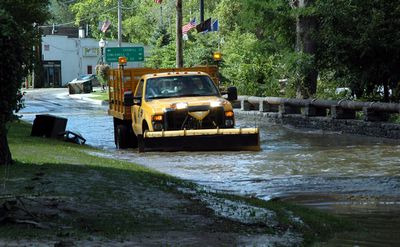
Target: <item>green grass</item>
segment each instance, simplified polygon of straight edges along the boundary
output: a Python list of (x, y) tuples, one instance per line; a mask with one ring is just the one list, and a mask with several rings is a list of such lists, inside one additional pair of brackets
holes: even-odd
[(103, 90), (105, 91), (100, 90), (99, 91), (95, 91), (92, 93), (91, 93), (90, 97), (94, 99), (106, 101), (110, 100), (109, 99), (109, 97), (108, 90)]
[[(142, 232), (182, 231), (186, 229), (197, 229), (195, 231), (211, 232), (220, 231), (246, 233), (259, 230), (260, 226), (245, 225), (225, 219), (216, 219), (211, 210), (207, 209), (204, 201), (191, 200), (200, 194), (242, 202), (275, 211), (279, 221), (278, 227), (262, 226), (266, 234), (291, 229), (302, 234), (305, 246), (316, 240), (324, 239), (338, 231), (349, 230), (349, 224), (341, 219), (318, 211), (277, 201), (266, 202), (262, 200), (232, 195), (205, 192), (194, 184), (132, 163), (94, 156), (96, 152), (104, 152), (85, 146), (81, 146), (56, 140), (30, 136), (31, 125), (21, 122), (12, 124), (8, 134), (10, 146), (15, 163), (7, 169), (0, 169), (1, 188), (0, 193), (0, 204), (14, 196), (20, 196), (29, 208), (39, 215), (38, 219), (53, 226), (49, 229), (41, 229), (13, 224), (0, 225), (0, 236), (7, 236), (11, 238), (44, 238), (63, 237), (86, 238), (94, 235), (109, 238), (129, 236)], [(197, 221), (193, 215), (201, 215), (206, 218), (213, 219), (214, 223), (205, 225)], [(184, 194), (178, 191), (182, 188), (195, 190), (197, 194)], [(290, 214), (301, 218), (304, 224), (298, 224), (291, 219)], [(57, 207), (49, 207), (53, 199), (58, 203)], [(45, 209), (50, 212), (40, 212)]]
[[(170, 218), (155, 214), (143, 204), (141, 209), (132, 206), (126, 201), (130, 193), (136, 193), (151, 200), (156, 196), (161, 196), (170, 191), (174, 191), (174, 186), (186, 183), (175, 178), (141, 166), (126, 162), (97, 157), (88, 153), (99, 151), (88, 147), (80, 146), (55, 140), (29, 136), (31, 126), (24, 123), (11, 125), (9, 133), (9, 143), (15, 162), (5, 176), (6, 170), (1, 168), (0, 175), (2, 182), (6, 179), (4, 194), (8, 195), (42, 197), (54, 197), (67, 198), (68, 204), (73, 203), (78, 210), (56, 224), (67, 225), (71, 234), (96, 232), (109, 237), (117, 234), (130, 233), (150, 229), (165, 229), (166, 223)], [(0, 236), (28, 236), (35, 235), (29, 227), (24, 230), (17, 226), (4, 227), (0, 227)], [(46, 230), (41, 233), (50, 237), (54, 232)], [(151, 190), (154, 195), (148, 196), (147, 190)], [(90, 227), (83, 227), (79, 225), (90, 225)], [(11, 234), (14, 229), (16, 234)], [(155, 205), (148, 203), (150, 207)]]

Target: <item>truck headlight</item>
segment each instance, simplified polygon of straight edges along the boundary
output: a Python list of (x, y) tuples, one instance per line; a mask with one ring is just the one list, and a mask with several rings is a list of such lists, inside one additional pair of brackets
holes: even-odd
[(210, 107), (215, 108), (213, 107), (218, 107), (222, 106), (222, 102), (220, 101), (211, 101), (210, 103)]
[(171, 108), (179, 110), (182, 109), (184, 109), (188, 108), (188, 104), (183, 102), (178, 102), (180, 103), (175, 103), (171, 105)]
[(154, 131), (161, 131), (163, 128), (163, 124), (160, 122), (155, 122), (154, 124), (153, 122), (153, 127)]
[(152, 117), (153, 130), (155, 131), (161, 131), (163, 128), (163, 122), (164, 116), (162, 115), (155, 115), (153, 116)]
[(232, 119), (226, 119), (225, 122), (225, 126), (229, 128), (235, 127), (234, 126), (234, 120)]
[(228, 101), (224, 100), (215, 100), (217, 101), (212, 101), (210, 102), (210, 106), (211, 108), (223, 106), (229, 103)]

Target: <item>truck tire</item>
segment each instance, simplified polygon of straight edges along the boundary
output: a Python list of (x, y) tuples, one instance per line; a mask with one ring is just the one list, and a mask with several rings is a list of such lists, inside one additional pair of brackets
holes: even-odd
[(143, 122), (142, 131), (143, 134), (137, 136), (138, 150), (139, 153), (145, 152), (145, 147), (143, 135), (149, 128), (146, 122)]
[(115, 118), (114, 119), (114, 141), (117, 149), (132, 148), (137, 148), (138, 146), (138, 142), (137, 137), (133, 131), (132, 126), (132, 122), (127, 120), (122, 120)]
[(129, 129), (131, 129), (130, 133), (129, 137), (130, 135), (129, 147), (133, 148), (137, 148), (138, 146), (138, 138), (132, 130), (132, 128)]
[(118, 125), (116, 128), (116, 145), (117, 149), (125, 149), (129, 147), (129, 141), (128, 130), (126, 126), (124, 125)]
[(138, 152), (141, 153), (145, 152), (145, 147), (144, 142), (143, 135), (139, 135), (137, 136), (138, 144)]

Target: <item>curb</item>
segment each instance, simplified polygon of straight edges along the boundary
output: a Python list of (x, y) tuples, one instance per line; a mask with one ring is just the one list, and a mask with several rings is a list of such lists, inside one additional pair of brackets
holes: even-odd
[(92, 104), (106, 106), (104, 105), (108, 105), (108, 101), (94, 99), (89, 96), (92, 94), (68, 94), (69, 97), (73, 99), (80, 100), (91, 103)]

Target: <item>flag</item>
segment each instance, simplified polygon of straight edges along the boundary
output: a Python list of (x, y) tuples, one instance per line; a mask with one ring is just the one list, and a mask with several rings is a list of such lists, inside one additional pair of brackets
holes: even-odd
[(197, 33), (198, 32), (206, 32), (211, 31), (211, 18), (208, 19), (201, 23), (196, 26)]
[(219, 31), (219, 23), (217, 18), (212, 24), (212, 31)]
[(155, 3), (160, 4), (162, 3), (162, 0), (154, 0)]
[(111, 21), (109, 20), (107, 20), (103, 22), (101, 29), (101, 30), (104, 34), (108, 29), (111, 23)]
[(195, 18), (187, 24), (182, 27), (182, 32), (183, 34), (187, 34), (190, 30), (196, 27), (196, 20)]

